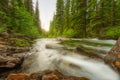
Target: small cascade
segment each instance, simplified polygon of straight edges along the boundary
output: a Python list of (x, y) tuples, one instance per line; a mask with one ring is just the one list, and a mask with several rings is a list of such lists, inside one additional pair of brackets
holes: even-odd
[[(42, 70), (49, 69), (57, 69), (61, 71), (62, 73), (72, 75), (74, 76), (85, 77), (89, 78), (91, 80), (120, 80), (119, 77), (120, 76), (116, 73), (108, 66), (101, 60), (90, 59), (89, 57), (84, 56), (76, 54), (67, 50), (61, 49), (60, 47), (52, 49), (52, 48), (47, 49), (46, 46), (48, 44), (52, 44), (53, 46), (57, 44), (60, 41), (58, 41), (54, 39), (38, 39), (40, 40), (36, 40), (36, 44), (35, 44), (33, 49), (31, 52), (32, 54), (27, 58), (29, 59), (27, 59), (30, 63), (28, 68), (26, 68), (26, 72), (31, 73)], [(36, 51), (37, 52), (34, 52), (32, 51)]]

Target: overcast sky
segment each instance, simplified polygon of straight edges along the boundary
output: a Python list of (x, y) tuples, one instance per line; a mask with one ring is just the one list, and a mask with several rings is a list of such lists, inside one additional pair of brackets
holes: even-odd
[[(39, 3), (40, 17), (42, 25), (42, 29), (43, 28), (48, 31), (50, 22), (52, 19), (56, 9), (56, 1), (58, 0), (38, 0), (39, 2)], [(35, 3), (35, 1), (37, 0), (34, 0), (34, 5)]]

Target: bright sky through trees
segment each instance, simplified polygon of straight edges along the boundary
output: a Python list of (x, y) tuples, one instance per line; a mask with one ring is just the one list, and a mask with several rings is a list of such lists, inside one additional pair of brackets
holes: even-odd
[[(56, 8), (56, 0), (38, 0), (39, 2), (40, 16), (42, 27), (44, 29), (47, 31), (49, 30), (49, 26), (50, 22), (52, 19), (56, 9), (55, 6)], [(36, 0), (33, 1), (35, 1), (34, 3), (35, 5)]]

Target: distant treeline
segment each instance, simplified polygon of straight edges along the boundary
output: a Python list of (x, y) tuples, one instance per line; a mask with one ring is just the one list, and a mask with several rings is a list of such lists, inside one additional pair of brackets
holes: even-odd
[(57, 0), (56, 8), (56, 12), (52, 21), (51, 20), (49, 36), (52, 37), (62, 36), (67, 37), (74, 37), (78, 38), (89, 37), (93, 37), (110, 38), (118, 38), (120, 35), (120, 0)]

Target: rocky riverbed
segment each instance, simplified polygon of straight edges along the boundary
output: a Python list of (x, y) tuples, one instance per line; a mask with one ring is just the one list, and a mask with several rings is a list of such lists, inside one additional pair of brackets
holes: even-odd
[(60, 72), (57, 70), (43, 70), (45, 71), (36, 72), (31, 74), (21, 73), (15, 74), (11, 74), (5, 79), (8, 80), (90, 80), (88, 78), (82, 77), (68, 76), (64, 75)]
[[(37, 41), (36, 39), (36, 44), (34, 44), (32, 49), (26, 53), (25, 51), (23, 54), (26, 54), (27, 54), (23, 60), (24, 60), (23, 65), (22, 63), (21, 68), (19, 64), (19, 68), (16, 64), (17, 68), (15, 66), (13, 70), (8, 71), (10, 72), (6, 74), (7, 73), (2, 73), (0, 77), (2, 79), (0, 80), (4, 80), (5, 78), (8, 80), (14, 80), (15, 78), (18, 80), (22, 80), (27, 78), (27, 80), (40, 80), (38, 79), (47, 80), (79, 80), (119, 80), (119, 75), (115, 72), (107, 65), (106, 65), (102, 59), (89, 57), (85, 55), (81, 55), (80, 52), (78, 54), (76, 51), (72, 50), (70, 50), (64, 46), (57, 44), (61, 41), (59, 41), (55, 39), (38, 39)], [(14, 55), (6, 55), (4, 56), (9, 56), (14, 57), (15, 54), (22, 54), (22, 53), (15, 53)], [(58, 74), (63, 76), (59, 77), (57, 74), (60, 73)], [(34, 74), (35, 77), (30, 77)], [(15, 61), (10, 61), (13, 62)], [(20, 48), (22, 48), (21, 46)], [(17, 58), (16, 56), (15, 58)], [(108, 73), (109, 71), (109, 75)], [(9, 74), (9, 77), (8, 75)], [(75, 77), (76, 76), (78, 77)]]

